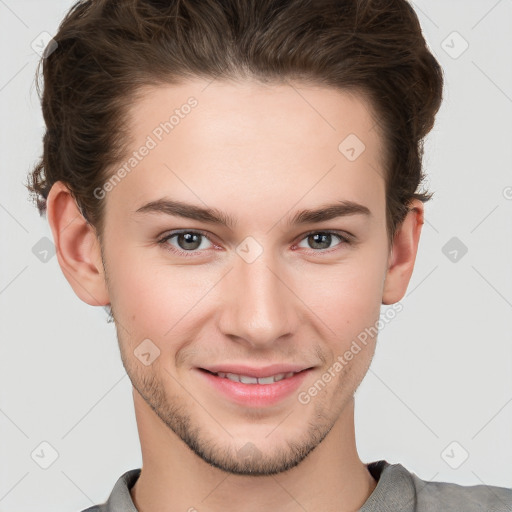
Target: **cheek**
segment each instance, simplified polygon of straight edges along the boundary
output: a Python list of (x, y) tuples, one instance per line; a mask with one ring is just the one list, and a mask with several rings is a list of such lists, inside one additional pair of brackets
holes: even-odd
[(160, 325), (154, 321), (162, 316), (167, 306), (176, 303), (176, 288), (165, 282), (157, 277), (157, 270), (149, 259), (143, 260), (143, 250), (136, 250), (132, 248), (115, 245), (109, 254), (109, 272), (109, 292), (112, 305), (118, 323), (129, 333), (129, 337), (135, 341), (141, 336), (148, 337), (155, 334), (155, 326)]
[(377, 248), (368, 247), (357, 251), (338, 264), (332, 265), (311, 266), (307, 272), (303, 272), (297, 282), (298, 294), (312, 311), (318, 315), (334, 333), (341, 333), (344, 340), (358, 335), (364, 328), (374, 324), (379, 316), (382, 300), (383, 282), (385, 274), (384, 256), (380, 257)]
[(117, 321), (126, 329), (133, 344), (144, 338), (154, 339), (162, 349), (171, 337), (182, 336), (189, 337), (194, 329), (190, 324), (190, 320), (198, 310), (194, 309), (208, 293), (218, 279), (211, 269), (196, 270), (200, 267), (182, 267), (166, 264), (164, 259), (150, 258), (143, 255), (151, 249), (145, 248), (130, 255), (128, 251), (113, 252), (112, 257), (119, 262), (109, 275), (111, 299)]

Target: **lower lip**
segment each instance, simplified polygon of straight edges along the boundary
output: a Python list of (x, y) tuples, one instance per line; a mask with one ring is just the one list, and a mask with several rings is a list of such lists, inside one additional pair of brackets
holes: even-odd
[(227, 378), (219, 377), (206, 371), (198, 369), (199, 373), (216, 389), (236, 403), (247, 406), (256, 407), (261, 407), (270, 406), (276, 404), (296, 391), (309, 373), (311, 369), (304, 370), (295, 374), (291, 377), (280, 380), (271, 384), (245, 384), (238, 382), (234, 382)]

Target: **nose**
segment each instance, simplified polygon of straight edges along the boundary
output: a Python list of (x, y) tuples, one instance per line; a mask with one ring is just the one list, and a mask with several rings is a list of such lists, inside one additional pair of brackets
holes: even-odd
[(286, 274), (275, 259), (270, 256), (266, 257), (265, 252), (252, 263), (248, 263), (241, 258), (236, 258), (233, 268), (223, 280), (221, 293), (221, 308), (219, 324), (220, 331), (225, 335), (240, 343), (244, 343), (254, 349), (268, 349), (282, 338), (289, 337), (294, 331), (298, 323), (298, 300), (289, 288)]

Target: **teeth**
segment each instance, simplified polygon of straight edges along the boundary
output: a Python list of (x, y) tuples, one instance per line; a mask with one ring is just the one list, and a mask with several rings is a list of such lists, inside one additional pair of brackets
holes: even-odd
[(292, 372), (278, 374), (271, 376), (262, 378), (258, 378), (230, 373), (217, 372), (218, 377), (226, 378), (232, 381), (236, 382), (240, 382), (246, 384), (271, 384), (292, 376), (296, 373)]
[(262, 378), (258, 378), (257, 380), (259, 384), (271, 384), (275, 382), (275, 380), (273, 376), (269, 376), (269, 377)]
[(248, 384), (254, 384), (258, 383), (258, 378), (250, 377), (241, 375), (240, 377), (239, 375), (239, 380), (241, 383)]

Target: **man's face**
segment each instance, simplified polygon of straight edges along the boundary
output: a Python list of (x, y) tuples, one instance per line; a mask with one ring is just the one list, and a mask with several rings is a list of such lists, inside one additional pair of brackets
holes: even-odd
[[(389, 253), (385, 221), (385, 190), (381, 142), (367, 102), (330, 88), (280, 85), (196, 81), (183, 85), (147, 89), (144, 97), (131, 107), (132, 150), (149, 147), (148, 153), (107, 195), (103, 252), (109, 291), (123, 362), (135, 389), (162, 421), (205, 461), (233, 473), (272, 474), (298, 465), (342, 417), (370, 364), (376, 341), (371, 336), (350, 361), (344, 355), (366, 328), (374, 327), (379, 317)], [(206, 373), (206, 368), (220, 371), (228, 365), (242, 365), (254, 370), (277, 364), (292, 365), (296, 370), (309, 369), (290, 379), (271, 384), (231, 384), (229, 379)], [(220, 211), (233, 223), (229, 226), (140, 208), (163, 199)], [(350, 200), (368, 208), (369, 214), (355, 213), (316, 222), (293, 223), (297, 211), (313, 210)], [(157, 129), (178, 109), (172, 129)], [(181, 108), (192, 95), (198, 104)], [(165, 236), (176, 235), (160, 243)]]

